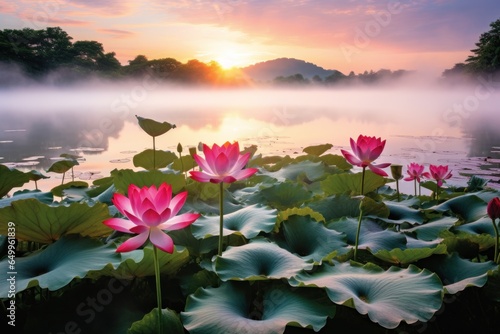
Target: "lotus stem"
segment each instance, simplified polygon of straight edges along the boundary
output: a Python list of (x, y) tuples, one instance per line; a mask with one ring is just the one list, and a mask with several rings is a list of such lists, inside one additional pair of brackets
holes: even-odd
[[(414, 179), (414, 191), (416, 197), (417, 195), (417, 179)], [(419, 185), (420, 187), (420, 184)]]
[(219, 236), (218, 250), (218, 254), (220, 257), (222, 253), (223, 241), (223, 217), (224, 213), (223, 208), (223, 182), (220, 182), (219, 195), (219, 209), (220, 217)]
[(398, 203), (400, 201), (400, 197), (399, 184), (399, 180), (396, 180), (396, 185), (397, 195), (397, 199)]
[(353, 259), (354, 259), (355, 262), (357, 259), (357, 253), (359, 241), (359, 236), (360, 232), (361, 224), (363, 213), (362, 205), (362, 201), (361, 200), (360, 207), (360, 212), (358, 220), (358, 224), (355, 241), (355, 246)]
[(156, 289), (157, 296), (158, 312), (158, 332), (159, 334), (163, 333), (162, 328), (162, 304), (161, 287), (161, 283), (160, 270), (158, 257), (157, 252), (157, 247), (153, 245), (153, 249), (154, 265), (155, 269)]
[(365, 173), (366, 167), (363, 167), (362, 172), (361, 188), (361, 195), (364, 195), (364, 185)]
[(156, 163), (155, 156), (156, 152), (155, 145), (155, 136), (152, 136), (153, 140), (153, 169), (156, 170)]
[(495, 219), (492, 219), (495, 235), (495, 245), (494, 258), (494, 262), (498, 264), (500, 263), (499, 248), (499, 236), (498, 227), (496, 226)]

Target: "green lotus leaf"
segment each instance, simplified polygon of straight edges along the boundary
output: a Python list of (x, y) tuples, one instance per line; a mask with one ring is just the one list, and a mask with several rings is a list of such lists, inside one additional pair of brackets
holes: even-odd
[(101, 223), (110, 217), (107, 205), (102, 203), (95, 203), (92, 207), (84, 203), (73, 203), (68, 206), (50, 206), (42, 203), (35, 199), (27, 199), (13, 202), (10, 206), (0, 209), (0, 234), (6, 235), (8, 222), (14, 222), (16, 226), (16, 238), (20, 240), (30, 241), (42, 243), (51, 243), (58, 239), (64, 235), (73, 234), (80, 234), (81, 236), (98, 237), (109, 235), (113, 230)]
[(299, 216), (295, 215), (290, 217), (280, 225), (280, 232), (275, 240), (278, 245), (283, 248), (307, 261), (312, 261), (316, 264), (320, 264), (324, 260), (328, 261), (335, 255), (342, 255), (347, 253), (352, 249), (345, 242), (345, 235), (336, 231), (326, 228), (323, 223), (316, 222), (308, 216)]
[(444, 254), (447, 252), (447, 248), (445, 244), (441, 244), (434, 248), (413, 248), (401, 249), (397, 248), (390, 250), (380, 250), (372, 255), (388, 263), (400, 266), (402, 265), (406, 265), (417, 262), (419, 260), (429, 257), (434, 254)]
[(310, 155), (319, 156), (323, 154), (325, 152), (333, 147), (333, 145), (331, 144), (324, 144), (320, 145), (310, 146), (304, 148), (303, 151), (304, 152)]
[(408, 223), (412, 225), (418, 225), (423, 223), (424, 219), (424, 214), (420, 211), (407, 206), (404, 202), (398, 202), (384, 201), (385, 204), (389, 210), (389, 215), (387, 219), (381, 219), (390, 223), (399, 224)]
[(290, 216), (296, 215), (301, 216), (309, 216), (318, 222), (325, 222), (325, 218), (319, 213), (313, 210), (309, 207), (303, 207), (301, 208), (292, 208), (279, 212), (276, 226), (276, 230), (280, 230), (279, 229), (281, 222), (288, 220)]
[(261, 190), (261, 194), (270, 205), (278, 207), (280, 209), (285, 209), (301, 205), (312, 197), (312, 193), (303, 188), (299, 183), (283, 182)]
[(369, 197), (365, 196), (363, 196), (360, 203), (360, 207), (363, 211), (363, 216), (366, 217), (370, 216), (378, 218), (384, 218), (388, 217), (390, 213), (388, 208), (385, 203), (380, 201), (376, 201)]
[(320, 157), (319, 159), (328, 165), (332, 165), (336, 166), (339, 170), (346, 171), (352, 169), (352, 165), (348, 163), (346, 159), (342, 156), (340, 155), (328, 154)]
[(78, 188), (80, 189), (85, 188), (85, 190), (89, 186), (87, 182), (81, 181), (73, 181), (63, 184), (62, 184), (51, 189), (51, 191), (54, 195), (55, 196), (63, 197), (64, 196), (66, 191), (72, 188)]
[(289, 278), (295, 275), (303, 269), (308, 270), (312, 269), (313, 264), (306, 261), (273, 243), (262, 239), (255, 239), (248, 244), (236, 247), (229, 247), (223, 252), (222, 256), (217, 256), (215, 260), (214, 267), (215, 271), (222, 281), (235, 280), (263, 280)]
[[(327, 196), (337, 194), (348, 194), (357, 195), (361, 194), (361, 189), (362, 173), (348, 174), (350, 173), (343, 173), (341, 174), (335, 174), (328, 176), (325, 180), (321, 181), (321, 187)], [(385, 178), (368, 170), (365, 172), (364, 187), (364, 194), (374, 191), (388, 182)]]
[(313, 182), (318, 180), (324, 178), (326, 170), (326, 166), (321, 162), (312, 162), (307, 160), (296, 163), (292, 163), (282, 167), (278, 170), (274, 172), (262, 172), (266, 175), (268, 175), (278, 180), (283, 181), (288, 180), (293, 181), (297, 181), (301, 175), (306, 177), (308, 180)]
[(0, 200), (0, 209), (9, 206), (13, 202), (18, 200), (31, 199), (29, 198), (35, 199), (43, 203), (47, 204), (51, 204), (53, 201), (53, 194), (50, 192), (41, 192), (38, 190), (29, 191), (31, 190), (21, 190), (23, 191), (18, 191), (14, 193), (12, 197), (5, 198)]
[(444, 284), (445, 292), (449, 294), (454, 294), (472, 286), (481, 287), (485, 285), (488, 279), (488, 273), (492, 272), (493, 270), (498, 269), (498, 265), (491, 261), (477, 263), (479, 262), (472, 262), (466, 259), (462, 259), (456, 252), (448, 255), (441, 255), (423, 260), (420, 264), (426, 268), (435, 272), (441, 279)]
[(74, 159), (63, 159), (65, 160), (60, 160), (55, 162), (51, 165), (47, 171), (48, 172), (52, 172), (62, 174), (66, 172), (72, 168), (77, 165), (79, 165), (78, 161)]
[(487, 203), (482, 199), (475, 194), (466, 194), (448, 200), (438, 205), (431, 208), (431, 209), (439, 212), (443, 212), (450, 211), (456, 216), (462, 219), (466, 223), (474, 221), (482, 217), (486, 214), (486, 209)]
[[(363, 219), (361, 225), (360, 231), (358, 249), (369, 249), (373, 254), (383, 249), (387, 250), (391, 250), (395, 248), (406, 248), (406, 237), (399, 233), (389, 230), (384, 229), (370, 219)], [(355, 244), (355, 238), (358, 224), (358, 220), (353, 218), (345, 218), (328, 224), (327, 227), (346, 234), (348, 244), (353, 245)]]
[[(223, 226), (223, 235), (239, 234), (248, 239), (252, 239), (262, 232), (270, 233), (273, 230), (276, 222), (277, 210), (255, 204), (233, 212), (224, 215)], [(219, 234), (220, 215), (215, 216), (202, 216), (195, 221), (191, 226), (193, 235), (199, 239), (220, 235)]]
[[(151, 246), (147, 246), (142, 249), (136, 250), (122, 254), (123, 261), (116, 270), (113, 270), (112, 275), (118, 278), (130, 278), (151, 276), (155, 275), (154, 264), (153, 250)], [(162, 275), (169, 276), (174, 276), (178, 271), (182, 267), (190, 260), (188, 251), (186, 248), (179, 246), (175, 246), (174, 252), (171, 254), (158, 250), (158, 259)]]
[[(134, 322), (130, 328), (128, 329), (127, 334), (147, 334), (154, 333), (158, 332), (158, 308), (154, 308), (151, 312), (145, 315), (141, 320)], [(162, 325), (164, 330), (171, 334), (184, 334), (184, 329), (178, 315), (175, 311), (168, 309), (162, 309)]]
[(483, 217), (475, 221), (455, 227), (455, 230), (465, 232), (471, 234), (478, 234), (476, 235), (484, 234), (488, 234), (492, 236), (494, 236), (494, 230), (491, 218), (487, 217)]
[(136, 115), (137, 120), (138, 118), (138, 123), (141, 128), (149, 135), (153, 137), (159, 136), (167, 132), (172, 129), (176, 128), (176, 126), (177, 125), (166, 122), (159, 122), (152, 119), (146, 118), (141, 117)]
[(178, 174), (167, 174), (157, 170), (151, 171), (142, 171), (136, 172), (129, 169), (120, 170), (114, 169), (111, 173), (114, 179), (115, 186), (118, 192), (125, 194), (127, 194), (128, 188), (130, 184), (134, 184), (140, 188), (146, 186), (148, 187), (154, 185), (158, 187), (164, 182), (171, 184), (173, 193), (176, 193), (182, 190), (185, 184), (185, 180), (184, 175)]
[(285, 285), (274, 285), (263, 290), (262, 299), (254, 298), (245, 284), (233, 282), (227, 282), (216, 288), (199, 289), (195, 294), (188, 297), (185, 310), (181, 315), (184, 326), (190, 334), (250, 333), (273, 333), (277, 334), (284, 333), (287, 326), (303, 327), (310, 328), (317, 332), (325, 325), (328, 317), (333, 317), (335, 313), (334, 305), (329, 304), (327, 298), (319, 291), (315, 289), (300, 289), (292, 290)]
[(457, 219), (453, 217), (449, 217), (443, 216), (445, 217), (438, 218), (421, 225), (411, 228), (402, 230), (400, 231), (415, 233), (418, 239), (428, 241), (432, 241), (437, 239), (442, 232), (448, 230), (455, 225)]
[(496, 302), (500, 302), (500, 266), (498, 269), (494, 271), (490, 274), (489, 275), (487, 283), (481, 291), (485, 293), (484, 294), (488, 299)]
[(352, 198), (346, 195), (333, 195), (320, 200), (316, 200), (312, 202), (308, 203), (308, 207), (319, 213), (324, 217), (326, 222), (344, 217), (358, 217), (360, 212), (359, 210), (360, 200), (359, 198)]
[(175, 153), (167, 151), (147, 149), (142, 152), (137, 154), (133, 158), (133, 163), (135, 167), (141, 167), (145, 169), (150, 171), (155, 170), (159, 168), (164, 168), (178, 158)]
[(491, 235), (487, 234), (472, 234), (461, 232), (455, 234), (451, 232), (442, 232), (443, 243), (447, 245), (449, 253), (454, 252), (458, 252), (461, 257), (468, 258), (473, 258), (480, 255), (479, 253), (484, 251), (494, 246), (495, 240)]
[(440, 309), (442, 302), (442, 293), (443, 287), (438, 276), (426, 269), (422, 270), (412, 265), (405, 269), (394, 267), (385, 270), (373, 264), (369, 263), (363, 266), (355, 263), (339, 263), (334, 266), (325, 265), (314, 273), (301, 273), (289, 282), (293, 286), (309, 286), (325, 288), (329, 297), (334, 303), (355, 308), (361, 314), (367, 314), (370, 320), (386, 328), (391, 329), (395, 328), (403, 321), (410, 324), (420, 321), (424, 322), (430, 320), (434, 313)]
[(37, 181), (41, 179), (47, 179), (51, 177), (43, 175), (40, 171), (34, 170), (30, 170), (32, 171), (26, 172), (26, 173), (31, 181)]
[(193, 169), (197, 165), (193, 158), (189, 155), (185, 155), (180, 158), (175, 159), (172, 164), (172, 169), (182, 172), (186, 172)]
[[(30, 287), (37, 285), (52, 291), (59, 289), (67, 285), (75, 278), (82, 278), (86, 276), (88, 272), (100, 270), (106, 266), (110, 265), (116, 268), (122, 261), (121, 255), (115, 252), (116, 248), (113, 244), (104, 245), (99, 241), (89, 238), (84, 238), (74, 235), (68, 235), (62, 237), (57, 241), (40, 250), (25, 257), (17, 258), (15, 265), (16, 275), (15, 273), (16, 292), (20, 292)], [(9, 278), (8, 259), (4, 259), (0, 264), (0, 279), (4, 282)], [(7, 297), (8, 291), (8, 285), (3, 283), (0, 287), (0, 297), (3, 298)]]
[(1, 198), (8, 194), (13, 188), (22, 186), (26, 183), (30, 181), (30, 176), (16, 169), (11, 169), (4, 165), (0, 164), (0, 198)]

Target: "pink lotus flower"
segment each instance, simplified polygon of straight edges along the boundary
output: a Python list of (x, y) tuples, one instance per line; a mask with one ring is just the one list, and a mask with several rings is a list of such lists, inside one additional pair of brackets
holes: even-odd
[(487, 213), (489, 217), (493, 220), (500, 218), (500, 198), (498, 197), (496, 197), (489, 201), (489, 202), (487, 206)]
[(187, 196), (187, 192), (182, 192), (172, 198), (172, 187), (166, 183), (162, 183), (158, 189), (154, 186), (140, 188), (135, 185), (131, 184), (128, 189), (128, 198), (122, 194), (116, 193), (113, 196), (112, 201), (120, 213), (129, 219), (115, 218), (107, 219), (102, 223), (118, 231), (127, 233), (138, 234), (138, 235), (130, 238), (117, 248), (116, 252), (126, 252), (134, 250), (141, 246), (149, 239), (154, 246), (168, 253), (172, 253), (174, 248), (173, 239), (163, 231), (169, 231), (181, 229), (186, 227), (195, 221), (201, 215), (192, 213), (186, 213), (176, 216), (186, 201)]
[(203, 151), (206, 158), (203, 158), (196, 154), (193, 154), (193, 158), (200, 167), (202, 171), (190, 171), (191, 178), (200, 182), (223, 183), (230, 183), (250, 177), (258, 171), (256, 168), (244, 168), (250, 157), (250, 153), (240, 154), (238, 141), (232, 144), (228, 142), (221, 146), (214, 144), (211, 149), (207, 145), (203, 144)]
[(436, 180), (438, 188), (439, 187), (441, 187), (446, 179), (448, 179), (452, 177), (451, 170), (449, 173), (448, 170), (448, 166), (442, 165), (437, 166), (435, 165), (430, 165), (429, 167), (430, 173), (427, 177)]
[(381, 154), (385, 146), (386, 140), (381, 141), (381, 138), (372, 137), (361, 135), (360, 134), (356, 142), (350, 137), (350, 144), (354, 154), (344, 150), (340, 151), (348, 162), (353, 165), (364, 168), (368, 167), (373, 172), (381, 176), (389, 176), (386, 172), (381, 169), (390, 166), (390, 163), (372, 164)]
[(407, 171), (408, 177), (404, 178), (405, 181), (410, 181), (415, 180), (420, 183), (422, 177), (425, 177), (429, 178), (430, 174), (426, 172), (424, 174), (424, 165), (420, 165), (417, 163), (410, 163), (407, 167)]

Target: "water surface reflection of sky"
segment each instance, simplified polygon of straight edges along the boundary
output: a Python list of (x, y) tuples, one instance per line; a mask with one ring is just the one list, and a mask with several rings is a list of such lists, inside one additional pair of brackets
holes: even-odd
[[(152, 139), (139, 128), (135, 115), (176, 124), (176, 128), (156, 139), (157, 149), (176, 151), (178, 142), (186, 148), (202, 142), (209, 144), (238, 140), (241, 146), (258, 145), (258, 153), (265, 155), (298, 155), (305, 146), (328, 143), (334, 145), (329, 153), (340, 154), (340, 148), (350, 149), (349, 138), (361, 134), (380, 137), (387, 140), (386, 148), (379, 161), (406, 165), (412, 162), (427, 164), (449, 164), (455, 172), (451, 181), (463, 185), (468, 177), (459, 175), (458, 171), (479, 171), (486, 159), (490, 166), (479, 173), (495, 182), (499, 180), (500, 122), (499, 118), (500, 94), (492, 90), (488, 98), (474, 99), (474, 87), (449, 90), (418, 88), (384, 88), (309, 90), (203, 90), (159, 89), (148, 91), (132, 84), (115, 87), (81, 87), (77, 89), (54, 89), (10, 90), (0, 92), (4, 104), (0, 108), (0, 162), (23, 170), (38, 169), (45, 171), (63, 152), (81, 156), (80, 163), (74, 170), (85, 179), (106, 176), (113, 168), (133, 168), (132, 156), (152, 146)], [(56, 185), (58, 175), (49, 175), (52, 180), (43, 180)]]

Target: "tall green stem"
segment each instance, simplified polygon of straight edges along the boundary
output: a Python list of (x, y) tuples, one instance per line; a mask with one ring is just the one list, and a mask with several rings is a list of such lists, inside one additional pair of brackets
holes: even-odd
[(155, 142), (155, 136), (153, 136), (153, 167), (154, 171), (156, 168), (155, 153), (156, 155)]
[(223, 217), (224, 213), (223, 208), (223, 182), (220, 183), (219, 194), (219, 209), (220, 217), (219, 236), (218, 253), (219, 257), (222, 253), (223, 241)]
[(362, 173), (361, 188), (361, 195), (364, 195), (364, 185), (365, 173), (366, 167), (363, 167)]
[(363, 214), (362, 206), (362, 202), (361, 200), (360, 207), (360, 212), (358, 220), (358, 224), (355, 241), (354, 257), (353, 257), (355, 262), (357, 259), (357, 253), (359, 241), (359, 237), (361, 225), (362, 218)]
[(416, 197), (417, 195), (417, 179), (414, 179), (414, 191)]
[(157, 252), (157, 247), (153, 246), (154, 267), (155, 267), (156, 289), (157, 296), (158, 312), (158, 332), (159, 334), (163, 333), (162, 328), (162, 304), (161, 287), (161, 283), (160, 270), (158, 257)]
[(499, 250), (499, 236), (498, 227), (496, 226), (495, 219), (492, 219), (495, 235), (495, 246), (494, 259), (495, 263), (499, 264), (500, 263)]
[(398, 203), (400, 201), (400, 197), (399, 184), (399, 180), (396, 180), (397, 197), (397, 199)]

